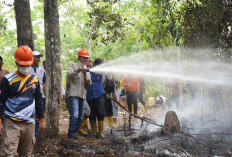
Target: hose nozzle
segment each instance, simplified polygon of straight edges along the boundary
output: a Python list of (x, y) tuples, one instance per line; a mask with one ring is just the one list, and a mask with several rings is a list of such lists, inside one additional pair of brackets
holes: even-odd
[(90, 69), (88, 68), (84, 71), (89, 72), (90, 72)]

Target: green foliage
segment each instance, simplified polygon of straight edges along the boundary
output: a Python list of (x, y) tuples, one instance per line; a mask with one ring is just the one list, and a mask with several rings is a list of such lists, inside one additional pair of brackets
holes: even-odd
[(90, 19), (87, 24), (88, 27), (93, 27), (93, 30), (91, 39), (94, 40), (98, 40), (98, 41), (103, 43), (106, 45), (111, 42), (114, 43), (115, 43), (118, 38), (119, 38), (123, 39), (125, 35), (123, 31), (124, 23), (125, 21), (117, 11), (118, 10), (115, 11), (112, 3), (108, 2), (96, 2), (91, 5), (92, 10), (87, 13), (90, 18)]
[(6, 26), (7, 20), (8, 19), (4, 18), (4, 15), (0, 14), (0, 35), (3, 35), (5, 30), (6, 30)]
[[(1, 9), (0, 16), (0, 45), (1, 49), (0, 50), (0, 54), (3, 58), (4, 62), (3, 68), (4, 68), (10, 71), (10, 72), (15, 70), (15, 63), (13, 55), (17, 47), (16, 32), (15, 28), (11, 25), (15, 25), (14, 24), (10, 19), (14, 18), (14, 14), (12, 4), (5, 3), (5, 1), (3, 2), (1, 2), (0, 9)], [(4, 6), (4, 10), (3, 8)]]
[[(76, 0), (59, 0), (59, 5), (61, 48), (62, 80), (64, 85), (66, 78), (66, 70), (70, 64), (77, 61), (77, 53), (80, 49), (85, 48), (92, 52), (92, 59), (99, 58), (106, 60), (110, 60), (136, 53), (143, 59), (148, 56), (143, 54), (146, 51), (160, 48), (173, 47), (194, 47), (192, 48), (207, 47), (214, 48), (219, 55), (211, 54), (219, 59), (229, 61), (231, 61), (232, 49), (232, 19), (231, 21), (232, 12), (231, 8), (232, 2), (221, 0), (184, 0), (180, 1), (172, 0), (163, 1), (159, 0), (142, 0), (138, 1), (132, 0), (121, 1), (115, 0), (105, 0), (91, 1)], [(12, 4), (4, 4), (1, 1), (0, 10), (0, 53), (3, 58), (5, 63), (3, 67), (13, 72), (16, 69), (13, 55), (17, 47), (17, 38), (14, 9)], [(45, 54), (44, 23), (44, 19), (43, 0), (35, 0), (31, 10), (34, 44), (35, 49)], [(169, 90), (166, 86), (152, 80), (146, 82), (146, 89), (145, 98), (158, 96), (162, 94), (168, 97)], [(176, 51), (168, 55), (161, 51), (161, 58), (166, 59), (172, 63), (177, 64), (179, 56)], [(159, 60), (154, 60), (152, 56), (146, 60), (159, 63)], [(66, 109), (65, 103), (61, 103), (62, 108)], [(181, 58), (185, 56), (181, 52), (177, 52), (182, 55)], [(184, 85), (182, 89), (188, 90)], [(139, 60), (134, 60), (135, 63)]]
[(230, 1), (216, 0), (218, 1), (212, 0), (205, 0), (191, 1), (186, 0), (179, 4), (173, 2), (170, 8), (170, 12), (171, 28), (177, 31), (173, 31), (175, 34), (179, 33), (178, 38), (183, 38), (183, 45), (190, 47), (207, 47), (214, 48), (226, 51), (226, 52), (220, 55), (224, 60), (230, 56), (231, 56), (232, 38), (232, 34), (231, 30), (232, 22), (231, 18), (232, 12), (231, 8), (232, 2)]
[(168, 95), (167, 93), (169, 92), (167, 87), (161, 84), (159, 83), (161, 82), (157, 82), (153, 80), (148, 80), (145, 82), (146, 88), (146, 92), (144, 96), (144, 97), (146, 100), (150, 97), (154, 97), (156, 98), (157, 96), (164, 95)]
[(166, 6), (163, 6), (164, 4), (152, 1), (150, 2), (152, 3), (147, 3), (142, 12), (143, 21), (142, 22), (141, 37), (142, 38), (148, 42), (150, 47), (155, 48), (153, 49), (167, 47), (174, 45), (174, 39), (171, 33), (169, 26), (169, 20), (167, 15), (166, 14)]
[[(36, 2), (38, 3), (34, 4), (34, 8), (32, 9), (31, 10), (31, 14), (33, 30), (34, 49), (45, 55), (45, 45), (44, 28), (44, 8), (43, 2)], [(45, 58), (44, 56), (42, 60), (45, 60)]]
[[(220, 53), (221, 59), (230, 58), (232, 50), (231, 19), (232, 11), (230, 8), (232, 2), (220, 0), (216, 1), (212, 0), (208, 1), (204, 0), (188, 1), (190, 0), (176, 1), (144, 0), (140, 1), (129, 0), (125, 1), (110, 1), (106, 0), (94, 1), (77, 1), (59, 0), (59, 5), (61, 48), (61, 61), (63, 68), (63, 81), (65, 77), (66, 70), (70, 63), (77, 61), (77, 51), (83, 48), (91, 50), (93, 59), (99, 57), (106, 60), (110, 60), (137, 52), (138, 53), (152, 49), (163, 48), (171, 46), (206, 47), (212, 47), (221, 50), (225, 51)], [(13, 55), (17, 47), (16, 36), (16, 28), (11, 28), (13, 22), (15, 25), (14, 6), (8, 6), (2, 3), (0, 12), (0, 45), (1, 47), (0, 52), (4, 59), (6, 64), (4, 66), (12, 72), (15, 68)], [(35, 1), (31, 10), (35, 49), (45, 54), (44, 31), (44, 21), (43, 0)], [(177, 54), (171, 58), (176, 61)], [(3, 7), (7, 7), (11, 8), (4, 11)]]

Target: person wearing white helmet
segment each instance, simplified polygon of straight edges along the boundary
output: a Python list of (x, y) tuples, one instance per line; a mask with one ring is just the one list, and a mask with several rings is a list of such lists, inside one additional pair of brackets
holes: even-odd
[[(33, 56), (34, 60), (30, 70), (30, 73), (37, 77), (39, 80), (40, 87), (42, 95), (42, 101), (44, 111), (45, 109), (45, 95), (46, 79), (46, 73), (43, 67), (39, 66), (41, 56), (42, 57), (43, 57), (43, 53), (42, 55), (41, 53), (37, 51), (33, 51)], [(35, 134), (35, 136), (38, 136), (39, 134), (39, 121), (37, 117), (36, 117)]]

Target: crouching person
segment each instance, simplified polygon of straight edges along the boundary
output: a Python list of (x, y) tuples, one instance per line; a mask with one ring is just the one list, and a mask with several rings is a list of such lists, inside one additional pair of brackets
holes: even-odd
[[(19, 156), (30, 157), (32, 156), (34, 143), (35, 143), (35, 111), (40, 122), (39, 127), (39, 131), (41, 134), (44, 130), (44, 112), (42, 102), (42, 97), (38, 78), (31, 74), (29, 74), (31, 66), (33, 62), (33, 57), (32, 50), (27, 46), (20, 46), (17, 50), (15, 54), (15, 62), (18, 68), (17, 71), (4, 76), (1, 83), (0, 88), (0, 136), (2, 136), (2, 142), (0, 156), (14, 156), (18, 153)], [(3, 115), (5, 120), (2, 122)]]

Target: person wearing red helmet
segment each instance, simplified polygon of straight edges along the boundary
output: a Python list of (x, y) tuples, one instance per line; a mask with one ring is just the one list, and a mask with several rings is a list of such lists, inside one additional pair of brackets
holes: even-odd
[(89, 72), (86, 72), (87, 67), (86, 66), (89, 56), (90, 58), (88, 51), (85, 49), (83, 49), (78, 52), (78, 61), (77, 63), (73, 63), (68, 67), (67, 72), (67, 86), (68, 102), (68, 106), (70, 117), (69, 127), (68, 132), (68, 137), (72, 139), (76, 139), (77, 138), (76, 133), (79, 129), (83, 119), (84, 115), (84, 104), (86, 97), (86, 89), (91, 83), (91, 77)]
[[(16, 72), (13, 72), (7, 75), (5, 75), (0, 86), (0, 136), (2, 136), (2, 144), (1, 149), (0, 156), (13, 156), (18, 153), (19, 156), (32, 156), (34, 143), (35, 143), (35, 111), (40, 121), (39, 128), (41, 134), (44, 130), (44, 112), (42, 104), (42, 96), (40, 91), (40, 87), (38, 78), (28, 72), (30, 72), (30, 67), (33, 62), (33, 57), (32, 50), (27, 46), (20, 46), (17, 50), (15, 54), (15, 62), (18, 68)], [(2, 120), (4, 116), (4, 120)]]

